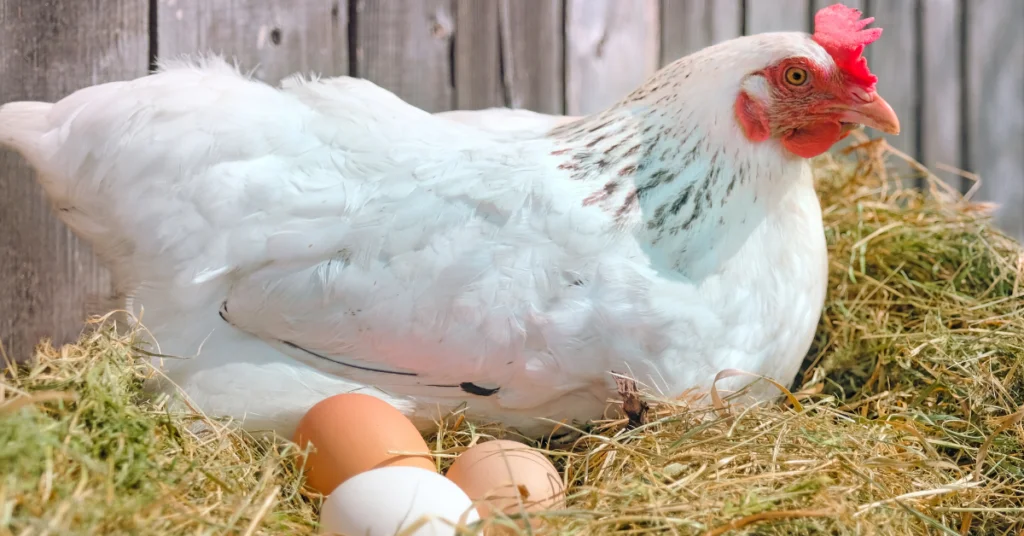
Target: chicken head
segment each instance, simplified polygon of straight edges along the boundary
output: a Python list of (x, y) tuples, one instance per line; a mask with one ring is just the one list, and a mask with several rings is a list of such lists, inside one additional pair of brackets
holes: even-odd
[(865, 46), (876, 40), (882, 33), (881, 28), (863, 29), (873, 18), (860, 19), (860, 11), (837, 3), (816, 13), (813, 40), (829, 55), (828, 62), (805, 55), (787, 57), (748, 75), (743, 82), (735, 103), (736, 116), (747, 139), (752, 142), (761, 142), (774, 137), (780, 140), (783, 147), (796, 156), (810, 158), (823, 153), (840, 140), (856, 125), (863, 125), (892, 134), (899, 134), (899, 121), (894, 111), (876, 91), (877, 77), (870, 73), (862, 53)]

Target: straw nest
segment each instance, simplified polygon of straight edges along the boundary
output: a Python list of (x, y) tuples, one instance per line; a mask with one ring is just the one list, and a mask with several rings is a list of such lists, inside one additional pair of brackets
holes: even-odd
[[(566, 510), (545, 514), (541, 534), (667, 533), (672, 534), (1017, 534), (1024, 529), (1024, 299), (1024, 256), (1019, 246), (988, 225), (988, 206), (972, 203), (911, 162), (925, 179), (925, 194), (901, 187), (882, 163), (902, 164), (880, 140), (860, 144), (851, 159), (826, 157), (816, 163), (831, 262), (830, 290), (818, 333), (795, 391), (779, 403), (748, 407), (697, 408), (682, 400), (649, 399), (648, 424), (629, 429), (622, 418), (599, 422), (568, 446), (541, 445), (563, 473), (569, 492)], [(167, 400), (145, 399), (140, 386), (153, 369), (134, 349), (132, 334), (121, 334), (100, 318), (77, 344), (56, 348), (42, 342), (35, 363), (9, 370), (0, 387), (0, 534), (315, 534), (319, 498), (306, 493), (294, 468), (294, 445), (250, 436), (225, 422), (197, 435), (187, 425), (206, 417), (168, 410)], [(494, 432), (450, 416), (430, 444), (436, 446), (440, 470), (467, 444)]]

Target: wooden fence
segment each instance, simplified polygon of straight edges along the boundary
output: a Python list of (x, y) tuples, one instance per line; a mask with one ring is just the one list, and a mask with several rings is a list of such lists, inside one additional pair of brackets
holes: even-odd
[[(21, 99), (57, 99), (82, 86), (144, 75), (156, 59), (199, 51), (224, 52), (272, 83), (298, 70), (369, 78), (428, 111), (511, 106), (553, 113), (587, 113), (615, 101), (663, 64), (712, 43), (746, 33), (810, 29), (813, 11), (831, 0), (323, 0), (0, 0), (0, 102)], [(1002, 203), (997, 224), (1024, 239), (1024, 0), (844, 0), (877, 19), (885, 34), (867, 53), (872, 70), (880, 76), (880, 91), (899, 113), (904, 131), (892, 144), (932, 166), (943, 164), (978, 172), (985, 181), (977, 196)], [(109, 280), (90, 253), (51, 215), (27, 167), (13, 154), (0, 153), (0, 337), (13, 355), (24, 355), (42, 335), (62, 341), (77, 334), (84, 314), (107, 289)]]

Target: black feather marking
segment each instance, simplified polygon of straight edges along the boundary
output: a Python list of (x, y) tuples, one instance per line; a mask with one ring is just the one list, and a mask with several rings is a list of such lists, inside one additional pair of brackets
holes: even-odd
[(612, 119), (608, 119), (608, 120), (593, 127), (588, 130), (589, 133), (593, 133), (606, 127), (615, 121)]
[(687, 220), (683, 224), (681, 228), (685, 230), (689, 230), (691, 226), (700, 216), (702, 211), (701, 203), (697, 202), (692, 205), (693, 207), (693, 211)]
[(364, 371), (402, 376), (418, 377), (418, 374), (411, 372), (403, 372), (378, 369), (351, 364), (329, 358), (323, 355), (304, 348), (291, 342), (282, 340), (280, 342), (288, 346), (302, 351), (315, 357), (337, 364)]
[(461, 389), (467, 393), (479, 396), (491, 396), (497, 393), (501, 389), (499, 388), (489, 389), (481, 387), (471, 382), (464, 382), (460, 384)]
[(227, 323), (231, 324), (230, 320), (225, 316), (228, 312), (227, 301), (225, 300), (222, 304), (218, 312), (219, 316)]
[(692, 164), (696, 160), (699, 155), (701, 147), (699, 143), (694, 145), (692, 149), (685, 155), (681, 167), (685, 168)]
[(622, 219), (631, 208), (637, 201), (639, 193), (637, 189), (635, 189), (627, 195), (625, 200), (616, 212), (616, 219)]
[(669, 210), (673, 215), (677, 215), (683, 206), (687, 204), (693, 192), (694, 187), (695, 186), (691, 184), (684, 189), (681, 196), (676, 199), (672, 204)]

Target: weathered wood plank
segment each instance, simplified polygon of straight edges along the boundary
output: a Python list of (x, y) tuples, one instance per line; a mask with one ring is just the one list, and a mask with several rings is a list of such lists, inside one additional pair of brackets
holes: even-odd
[[(0, 337), (9, 356), (18, 359), (26, 358), (40, 338), (49, 337), (59, 344), (73, 339), (81, 330), (86, 314), (106, 311), (89, 309), (110, 291), (109, 277), (85, 245), (80, 243), (52, 213), (30, 169), (16, 153), (0, 151), (0, 312)], [(43, 2), (24, 0), (0, 0), (0, 102), (19, 100), (55, 100), (87, 85), (145, 75), (148, 65), (147, 4), (139, 0), (54, 0)]]
[(579, 115), (597, 112), (613, 104), (644, 82), (659, 66), (660, 49), (658, 12), (659, 0), (568, 0), (566, 7), (566, 106), (568, 115)]
[(967, 167), (981, 176), (982, 184), (978, 193), (980, 198), (997, 202), (1001, 205), (996, 215), (996, 225), (1024, 241), (1024, 96), (1024, 31), (1024, 3), (1019, 0), (970, 0), (966, 5), (967, 56), (966, 81), (968, 122)]
[(455, 63), (454, 69), (455, 87), (455, 109), (472, 110), (505, 105), (501, 76), (499, 18), (499, 3), (492, 1), (466, 0), (456, 0)]
[(159, 0), (157, 14), (158, 55), (162, 58), (171, 59), (187, 55), (212, 53), (223, 54), (230, 61), (236, 61), (244, 72), (252, 69), (257, 78), (273, 84), (294, 73), (316, 73), (328, 76), (348, 74), (348, 12), (346, 0)]
[(962, 15), (958, 0), (921, 0), (921, 80), (920, 161), (955, 186), (959, 186), (959, 178), (939, 173), (935, 165), (944, 164), (958, 168), (962, 166), (961, 154), (963, 145), (962, 112), (962, 97), (961, 34)]
[(745, 18), (746, 22), (746, 34), (750, 35), (760, 33), (782, 31), (808, 31), (810, 27), (810, 5), (808, 0), (777, 0), (769, 1), (757, 0), (746, 2)]
[(455, 29), (454, 4), (452, 0), (418, 0), (414, 1), (394, 0), (355, 0), (356, 75), (368, 79), (393, 92), (411, 104), (430, 112), (450, 110), (454, 103), (454, 93), (451, 56), (451, 46)]
[(564, 112), (564, 35), (563, 30), (564, 0), (499, 0), (499, 9), (503, 73), (503, 85), (508, 96), (508, 105), (514, 108), (524, 108), (543, 113), (560, 114)]
[(743, 29), (743, 0), (662, 0), (661, 9), (661, 65), (665, 65), (694, 52), (713, 44), (740, 36)]
[[(900, 119), (901, 133), (895, 136), (884, 135), (892, 146), (916, 158), (918, 130), (918, 101), (916, 69), (918, 43), (917, 38), (917, 0), (874, 0), (868, 4), (867, 16), (876, 17), (872, 27), (882, 27), (883, 32), (880, 38), (864, 50), (870, 69), (878, 78), (877, 91), (891, 106)], [(897, 164), (895, 168), (901, 175), (910, 171), (910, 167)], [(874, 137), (880, 133), (870, 130), (869, 135)]]

